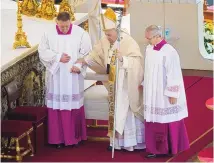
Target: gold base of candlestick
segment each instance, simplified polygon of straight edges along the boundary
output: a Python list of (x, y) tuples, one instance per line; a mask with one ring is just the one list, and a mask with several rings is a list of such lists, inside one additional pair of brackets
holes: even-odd
[(15, 39), (15, 43), (14, 41), (13, 48), (15, 49), (19, 47), (24, 47), (31, 48), (31, 47), (28, 41), (27, 42), (27, 37), (24, 32), (16, 32)]

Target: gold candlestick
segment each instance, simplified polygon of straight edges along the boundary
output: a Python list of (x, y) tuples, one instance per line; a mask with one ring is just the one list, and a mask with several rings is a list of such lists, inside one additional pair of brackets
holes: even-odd
[(23, 26), (22, 23), (21, 8), (21, 2), (20, 4), (19, 0), (17, 0), (18, 11), (17, 12), (17, 25), (18, 29), (15, 35), (15, 41), (13, 45), (13, 48), (16, 49), (16, 48), (25, 46), (25, 47), (29, 48), (31, 47), (27, 40), (27, 36), (26, 36), (24, 31), (23, 33), (22, 26)]
[(22, 5), (21, 4), (22, 8), (21, 13), (28, 16), (35, 16), (35, 15), (37, 12), (39, 5), (37, 1), (35, 0), (23, 0)]
[(75, 18), (74, 13), (71, 8), (71, 6), (68, 2), (67, 0), (62, 0), (62, 2), (60, 4), (59, 12), (68, 12), (70, 15), (72, 21), (75, 21)]
[(45, 17), (44, 16), (45, 11), (47, 4), (47, 0), (42, 0), (41, 2), (41, 6), (38, 8), (37, 12), (36, 17), (41, 18)]
[(54, 0), (47, 0), (44, 2), (44, 6), (42, 10), (41, 8), (42, 14), (42, 18), (44, 18), (48, 20), (52, 20), (53, 18), (57, 16), (56, 6), (55, 8), (54, 4)]

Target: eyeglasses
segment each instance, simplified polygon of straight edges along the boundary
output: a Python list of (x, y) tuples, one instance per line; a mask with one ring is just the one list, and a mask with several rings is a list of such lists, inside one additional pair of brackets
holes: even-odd
[(156, 36), (154, 36), (150, 38), (146, 37), (146, 39), (150, 41), (151, 40)]
[(151, 40), (154, 38), (157, 38), (159, 36), (157, 35), (154, 36), (150, 38), (146, 37), (146, 39), (150, 41)]

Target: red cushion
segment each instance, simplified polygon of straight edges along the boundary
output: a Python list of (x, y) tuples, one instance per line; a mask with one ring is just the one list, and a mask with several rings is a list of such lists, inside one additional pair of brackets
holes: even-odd
[(206, 101), (206, 107), (212, 110), (214, 110), (214, 104), (213, 106), (214, 97), (211, 98)]
[(37, 122), (46, 117), (47, 115), (47, 109), (46, 107), (42, 107), (26, 106), (19, 106), (21, 107), (17, 107), (11, 111), (8, 115), (8, 119), (15, 120), (21, 120)]
[(2, 120), (1, 123), (1, 136), (4, 137), (18, 137), (20, 136), (25, 132), (32, 128), (32, 123), (27, 121), (11, 120)]

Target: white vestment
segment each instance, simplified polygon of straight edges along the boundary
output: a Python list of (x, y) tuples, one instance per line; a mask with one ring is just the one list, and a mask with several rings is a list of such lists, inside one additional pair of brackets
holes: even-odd
[[(125, 149), (129, 151), (133, 151), (135, 149), (142, 149), (146, 148), (145, 141), (145, 134), (144, 123), (137, 119), (132, 111), (131, 111), (129, 102), (128, 91), (127, 75), (128, 61), (127, 57), (123, 56), (123, 63), (119, 62), (119, 70), (118, 79), (117, 100), (116, 121), (116, 126), (115, 131), (116, 129), (115, 145), (115, 149)], [(114, 51), (117, 47), (117, 42), (116, 41), (111, 51)], [(112, 138), (110, 138), (110, 144), (112, 147)]]
[[(118, 83), (117, 100), (116, 121), (116, 127), (115, 148), (117, 149), (121, 149), (121, 148), (125, 149), (129, 151), (133, 151), (135, 149), (144, 149), (145, 147), (145, 138), (144, 123), (137, 119), (132, 111), (131, 112), (128, 94), (127, 71), (129, 65), (128, 60), (129, 62), (128, 57), (124, 56), (123, 55), (123, 60), (122, 64), (120, 61), (119, 66)], [(114, 51), (115, 50), (117, 49), (118, 44), (117, 40), (109, 50), (108, 53), (108, 58), (107, 63), (109, 64)], [(94, 64), (93, 60), (85, 60), (88, 64), (92, 65)], [(110, 137), (110, 144), (112, 147), (112, 137)]]
[[(150, 122), (167, 123), (178, 121), (188, 116), (187, 106), (186, 99), (185, 90), (183, 82), (183, 78), (180, 63), (179, 56), (176, 50), (169, 44), (165, 44), (159, 51), (153, 49), (153, 45), (148, 45), (146, 49), (145, 61), (145, 65), (144, 80), (142, 84), (144, 89), (144, 101), (143, 99), (144, 107), (144, 114), (146, 122)], [(177, 98), (177, 104), (170, 104), (169, 97)]]
[[(38, 48), (40, 60), (45, 65), (46, 69), (46, 104), (48, 108), (63, 110), (79, 109), (83, 104), (84, 82), (84, 78), (85, 68), (81, 69), (81, 65), (75, 64), (78, 58), (82, 58), (84, 56), (88, 54), (91, 49), (91, 42), (88, 33), (84, 31), (81, 27), (72, 24), (72, 29), (71, 34), (63, 35), (59, 35), (55, 27), (44, 34)], [(65, 53), (71, 56), (71, 60), (67, 63), (60, 62), (60, 58), (63, 53)], [(69, 72), (74, 64), (82, 70), (80, 74), (73, 73)]]

